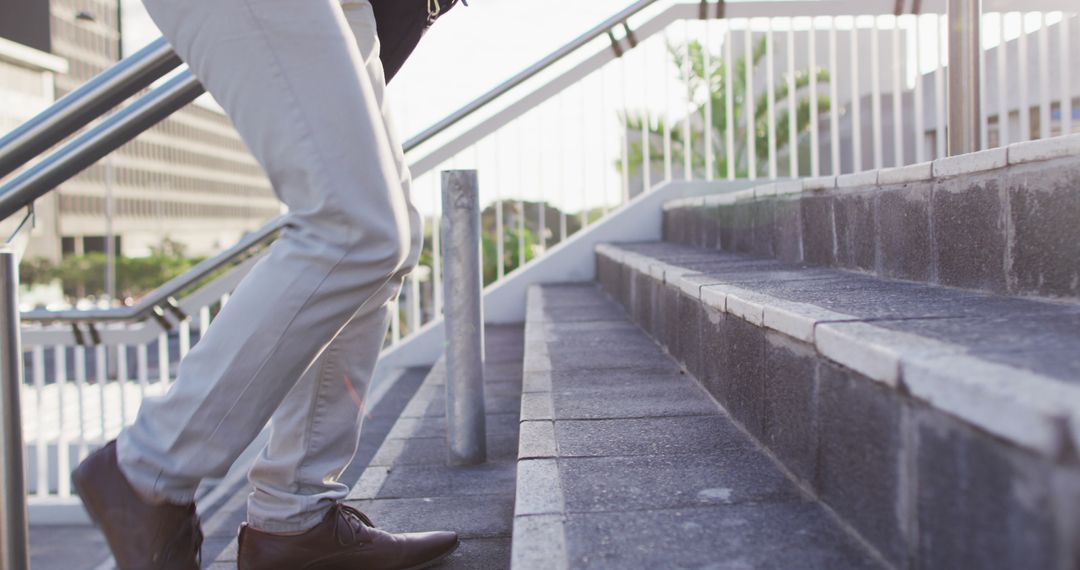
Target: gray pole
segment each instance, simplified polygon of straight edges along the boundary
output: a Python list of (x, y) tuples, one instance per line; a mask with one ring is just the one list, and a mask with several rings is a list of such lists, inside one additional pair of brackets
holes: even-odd
[(948, 0), (949, 49), (948, 84), (948, 155), (953, 156), (980, 150), (981, 118), (980, 68), (982, 0)]
[(20, 408), (20, 396), (22, 384), (22, 357), (20, 341), (20, 322), (17, 302), (18, 276), (16, 256), (9, 250), (1, 250), (0, 255), (0, 461), (0, 559), (0, 570), (24, 570), (29, 568), (26, 493), (24, 474), (22, 430)]
[(486, 462), (486, 438), (483, 367), (484, 357), (484, 338), (480, 252), (480, 213), (477, 171), (448, 171), (442, 173), (443, 208), (442, 221), (442, 243), (446, 352), (446, 404), (448, 459), (449, 465), (473, 465)]
[(106, 258), (105, 279), (105, 291), (109, 301), (109, 307), (113, 306), (116, 299), (116, 239), (113, 220), (115, 207), (114, 196), (115, 173), (113, 155), (111, 154), (105, 159), (106, 181), (106, 194), (105, 207), (106, 227), (105, 254)]

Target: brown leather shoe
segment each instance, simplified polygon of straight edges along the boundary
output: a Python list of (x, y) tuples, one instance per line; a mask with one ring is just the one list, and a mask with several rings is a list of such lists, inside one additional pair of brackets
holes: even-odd
[(240, 528), (238, 562), (238, 570), (418, 570), (436, 564), (451, 554), (459, 545), (458, 534), (451, 532), (392, 534), (376, 529), (366, 515), (351, 507), (339, 504), (334, 506), (319, 525), (303, 534), (293, 535), (278, 535), (261, 532), (244, 524)]
[(180, 506), (168, 504), (154, 505), (144, 502), (135, 492), (118, 466), (115, 442), (111, 442), (87, 457), (72, 474), (72, 482), (94, 523), (103, 531), (120, 570), (198, 570), (200, 566), (200, 551), (203, 537), (195, 505)]

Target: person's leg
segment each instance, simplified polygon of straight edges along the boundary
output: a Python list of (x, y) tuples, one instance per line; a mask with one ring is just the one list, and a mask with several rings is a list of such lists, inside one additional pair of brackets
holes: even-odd
[[(374, 365), (383, 346), (393, 304), (388, 303), (379, 311), (359, 315), (349, 323), (307, 371), (272, 417), (270, 440), (257, 459), (249, 475), (254, 488), (249, 500), (248, 523), (256, 529), (271, 532), (297, 532), (316, 526), (334, 504), (344, 499), (350, 489), (337, 480), (354, 457), (365, 411), (364, 404)], [(385, 83), (373, 13), (369, 2), (345, 0), (342, 7), (364, 60), (395, 154), (395, 162), (400, 174), (401, 188), (408, 200), (411, 181), (403, 152), (391, 125), (389, 111), (384, 95)], [(412, 268), (419, 254), (422, 228), (418, 213), (413, 209), (410, 214), (413, 239), (407, 268)]]
[(249, 148), (266, 170), (280, 198), (290, 207), (289, 223), (269, 253), (240, 285), (220, 315), (181, 365), (177, 383), (166, 397), (145, 402), (134, 425), (122, 433), (117, 444), (121, 467), (131, 484), (148, 498), (189, 503), (201, 478), (222, 475), (268, 420), (313, 361), (352, 318), (363, 319), (382, 310), (399, 286), (398, 271), (410, 260), (411, 209), (401, 189), (401, 175), (365, 62), (336, 0), (146, 0), (147, 9), (177, 51), (230, 116)]

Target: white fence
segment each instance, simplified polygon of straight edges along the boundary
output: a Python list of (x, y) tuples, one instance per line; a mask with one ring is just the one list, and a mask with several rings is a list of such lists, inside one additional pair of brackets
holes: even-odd
[[(451, 167), (479, 170), (482, 204), (491, 205), (484, 213), (486, 280), (493, 282), (662, 181), (821, 176), (926, 161), (945, 154), (945, 68), (947, 56), (944, 1), (923, 0), (921, 14), (903, 13), (908, 3), (889, 0), (826, 0), (811, 2), (728, 2), (721, 18), (710, 3), (704, 18), (699, 3), (660, 2), (485, 108), (479, 114), (410, 152), (415, 183), (414, 198), (425, 215), (427, 243), (421, 268), (410, 277), (391, 327), (393, 344), (442, 314), (438, 171)], [(246, 269), (245, 264), (179, 303), (186, 318), (167, 332), (155, 321), (100, 329), (78, 342), (70, 328), (25, 328), (23, 344), (29, 355), (24, 401), (30, 489), (34, 498), (71, 497), (66, 473), (90, 448), (114, 436), (133, 417), (143, 396), (166, 390), (175, 376), (175, 366)], [(1077, 131), (1080, 88), (1074, 31), (1080, 31), (1075, 0), (985, 0), (982, 144), (987, 147)]]

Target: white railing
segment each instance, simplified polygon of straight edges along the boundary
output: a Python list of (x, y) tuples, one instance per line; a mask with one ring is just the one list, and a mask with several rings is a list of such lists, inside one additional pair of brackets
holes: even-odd
[[(480, 173), (486, 283), (492, 284), (636, 196), (667, 181), (822, 176), (925, 161), (945, 155), (945, 100), (946, 24), (944, 0), (922, 0), (922, 14), (900, 13), (894, 0), (825, 0), (810, 2), (727, 2), (722, 18), (711, 3), (704, 19), (698, 3), (660, 2), (632, 16), (608, 36), (590, 42), (468, 118), (409, 151), (416, 203), (424, 214), (426, 243), (421, 267), (409, 277), (395, 311), (388, 344), (394, 344), (441, 317), (440, 170), (473, 168)], [(29, 484), (34, 498), (71, 497), (66, 472), (89, 448), (114, 436), (134, 416), (142, 397), (167, 389), (175, 374), (174, 368), (244, 271), (242, 266), (178, 303), (188, 317), (167, 334), (156, 321), (103, 327), (78, 342), (70, 327), (25, 328), (23, 345), (29, 356), (24, 398)], [(1071, 31), (1080, 29), (1075, 0), (984, 0), (983, 147), (1075, 131), (1080, 82), (1072, 79), (1080, 63)]]
[(221, 275), (159, 312), (157, 317), (138, 322), (47, 324), (24, 324), (22, 333), (25, 375), (22, 403), (28, 492), (32, 498), (71, 497), (69, 471), (94, 448), (116, 436), (123, 427), (133, 420), (144, 397), (164, 394), (176, 377), (176, 367), (229, 298), (231, 292), (262, 255), (255, 255), (237, 264)]
[[(485, 216), (485, 265), (489, 284), (622, 204), (665, 181), (822, 176), (924, 162), (946, 155), (946, 66), (948, 62), (946, 0), (728, 1), (720, 18), (717, 5), (708, 3), (704, 19), (701, 3), (659, 2), (633, 16), (607, 36), (587, 44), (557, 67), (533, 79), (474, 118), (409, 153), (416, 184), (415, 199), (426, 218), (428, 236), (437, 236), (440, 204), (437, 172), (449, 168), (478, 169)], [(982, 148), (1075, 131), (1080, 125), (1074, 118), (1080, 109), (1080, 58), (1071, 32), (1080, 28), (1080, 6), (1073, 0), (983, 0)], [(440, 314), (438, 241), (424, 271), (413, 276), (402, 335)], [(920, 5), (920, 14), (910, 14), (912, 4)]]

